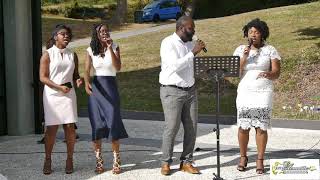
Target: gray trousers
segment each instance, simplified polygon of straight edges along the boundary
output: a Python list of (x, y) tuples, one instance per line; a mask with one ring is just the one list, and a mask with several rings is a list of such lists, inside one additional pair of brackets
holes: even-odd
[(197, 92), (195, 87), (187, 91), (172, 87), (166, 87), (160, 87), (160, 96), (162, 104), (165, 119), (165, 123), (163, 136), (162, 149), (163, 154), (161, 160), (163, 164), (171, 164), (172, 162), (173, 151), (174, 143), (176, 135), (179, 130), (181, 121), (184, 129), (183, 151), (180, 157), (180, 161), (193, 162), (193, 152), (195, 144), (197, 130), (198, 114), (198, 107)]

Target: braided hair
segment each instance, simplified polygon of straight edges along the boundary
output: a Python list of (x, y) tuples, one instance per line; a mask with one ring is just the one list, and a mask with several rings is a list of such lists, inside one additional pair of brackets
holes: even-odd
[(248, 33), (249, 29), (253, 27), (257, 29), (261, 34), (262, 41), (265, 41), (269, 36), (269, 29), (266, 22), (262, 21), (258, 18), (251, 20), (247, 25), (246, 24), (243, 28), (244, 37), (248, 37)]
[(58, 26), (57, 24), (51, 34), (51, 36), (48, 40), (46, 44), (46, 49), (48, 49), (52, 47), (55, 43), (56, 41), (54, 37), (56, 36), (59, 31), (63, 29), (67, 30), (68, 34), (69, 32), (70, 41), (72, 38), (72, 32), (71, 28), (63, 24), (58, 24)]
[(90, 44), (91, 50), (92, 48), (93, 55), (99, 55), (100, 51), (100, 50), (102, 47), (102, 46), (98, 37), (99, 32), (102, 26), (106, 26), (109, 31), (109, 28), (107, 24), (100, 23), (102, 24), (95, 25), (93, 26), (92, 31), (92, 35)]

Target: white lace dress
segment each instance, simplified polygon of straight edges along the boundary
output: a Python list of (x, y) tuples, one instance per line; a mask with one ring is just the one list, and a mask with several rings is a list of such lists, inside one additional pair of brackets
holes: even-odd
[[(265, 45), (259, 49), (255, 51), (251, 50), (247, 59), (247, 63), (244, 67), (243, 74), (239, 83), (237, 91), (237, 97), (236, 101), (237, 109), (237, 123), (239, 127), (246, 130), (252, 127), (259, 128), (263, 130), (267, 130), (271, 125), (270, 121), (272, 112), (273, 81), (265, 78), (257, 78), (259, 73), (269, 71), (271, 64), (271, 59), (281, 59), (277, 51), (273, 46), (269, 45)], [(246, 45), (241, 45), (235, 50), (234, 55), (242, 57)]]

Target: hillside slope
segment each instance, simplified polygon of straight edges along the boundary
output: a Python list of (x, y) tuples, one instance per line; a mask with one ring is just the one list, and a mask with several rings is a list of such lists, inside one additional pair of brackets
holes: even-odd
[[(200, 20), (196, 21), (196, 33), (199, 38), (204, 40), (207, 45), (208, 53), (199, 55), (213, 56), (220, 55), (232, 55), (235, 48), (241, 44), (247, 43), (242, 34), (242, 27), (249, 21), (258, 17), (267, 22), (270, 30), (270, 37), (267, 42), (277, 48), (282, 57), (282, 71), (280, 79), (276, 81), (275, 89), (274, 108), (274, 116), (278, 117), (319, 119), (320, 113), (315, 114), (309, 113), (304, 114), (300, 112), (300, 106), (320, 106), (320, 73), (319, 75), (320, 66), (320, 1), (311, 3), (261, 10), (242, 14), (225, 17)], [(160, 61), (159, 52), (161, 40), (174, 32), (174, 28), (158, 32), (141, 35), (119, 40), (118, 42), (121, 48), (123, 66), (122, 71), (119, 75), (119, 80), (120, 92), (123, 100), (121, 103), (125, 109), (152, 111), (161, 111), (161, 105), (159, 100), (158, 83), (158, 77)], [(213, 101), (208, 91), (200, 91), (199, 101), (199, 109), (201, 113), (214, 113), (214, 108), (211, 104)], [(229, 114), (235, 114), (235, 88), (224, 96), (231, 95), (227, 102), (223, 100), (223, 111)], [(239, 79), (230, 79), (230, 82), (236, 87)], [(288, 106), (292, 106), (291, 110), (283, 110), (281, 106)], [(84, 47), (77, 50), (84, 53)]]

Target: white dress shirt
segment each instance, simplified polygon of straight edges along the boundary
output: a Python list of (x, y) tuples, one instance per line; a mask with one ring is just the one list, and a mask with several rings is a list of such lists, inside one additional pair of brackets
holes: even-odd
[(195, 82), (194, 75), (193, 61), (194, 55), (191, 50), (194, 48), (194, 42), (191, 41), (184, 43), (176, 33), (174, 33), (167, 37), (162, 41), (160, 50), (161, 62), (161, 71), (159, 75), (159, 83), (163, 85), (175, 85), (179, 87), (189, 87), (193, 86)]

